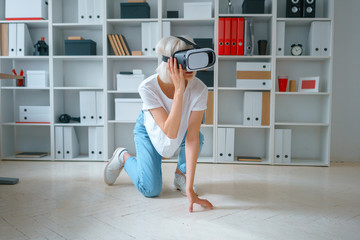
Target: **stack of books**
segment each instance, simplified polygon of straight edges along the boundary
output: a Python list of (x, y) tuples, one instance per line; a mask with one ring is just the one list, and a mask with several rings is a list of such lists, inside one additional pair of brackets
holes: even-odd
[(114, 52), (116, 56), (128, 56), (132, 55), (128, 44), (127, 43), (126, 39), (123, 35), (119, 34), (108, 34), (108, 38)]

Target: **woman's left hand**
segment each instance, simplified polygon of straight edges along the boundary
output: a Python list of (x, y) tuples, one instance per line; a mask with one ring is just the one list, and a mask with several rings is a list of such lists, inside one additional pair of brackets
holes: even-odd
[(201, 206), (206, 208), (207, 207), (211, 209), (213, 209), (213, 205), (207, 200), (206, 199), (202, 199), (198, 198), (198, 197), (195, 192), (191, 189), (188, 193), (187, 191), (187, 195), (189, 202), (189, 211), (190, 213), (193, 212), (193, 204), (197, 204), (201, 205)]

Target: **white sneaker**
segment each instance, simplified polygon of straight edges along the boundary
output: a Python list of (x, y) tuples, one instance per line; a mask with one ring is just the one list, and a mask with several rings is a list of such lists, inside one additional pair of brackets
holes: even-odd
[[(178, 191), (179, 190), (185, 197), (186, 195), (186, 177), (184, 175), (175, 173), (174, 184), (174, 185)], [(197, 190), (195, 186), (193, 186), (194, 193), (198, 195)]]
[(110, 185), (114, 184), (116, 180), (124, 166), (124, 161), (123, 159), (119, 159), (120, 154), (125, 151), (126, 153), (127, 151), (127, 149), (123, 148), (117, 148), (114, 152), (112, 156), (109, 160), (109, 161), (104, 170), (104, 180), (106, 184)]

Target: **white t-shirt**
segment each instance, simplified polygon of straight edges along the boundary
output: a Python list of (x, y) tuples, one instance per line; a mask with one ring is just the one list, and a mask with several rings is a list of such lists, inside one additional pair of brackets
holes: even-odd
[(156, 108), (163, 107), (169, 115), (173, 101), (173, 99), (168, 98), (161, 89), (157, 80), (158, 74), (154, 74), (143, 81), (138, 90), (143, 102), (144, 120), (144, 124), (151, 141), (156, 150), (161, 156), (169, 158), (173, 156), (176, 151), (179, 147), (183, 139), (188, 128), (188, 124), (191, 111), (204, 111), (207, 107), (207, 99), (208, 91), (206, 86), (202, 81), (195, 77), (193, 80), (189, 81), (183, 96), (183, 103), (180, 126), (176, 140), (168, 138), (155, 121), (151, 114), (148, 110)]

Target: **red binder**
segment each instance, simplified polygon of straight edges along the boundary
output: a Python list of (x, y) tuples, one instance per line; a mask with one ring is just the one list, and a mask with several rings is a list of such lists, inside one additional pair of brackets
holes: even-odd
[(236, 18), (231, 18), (231, 38), (230, 45), (231, 43), (230, 50), (231, 48), (230, 53), (232, 55), (237, 55), (237, 25), (238, 19)]
[(225, 27), (225, 18), (219, 18), (218, 35), (218, 55), (224, 55), (224, 47)]
[(237, 55), (244, 55), (244, 25), (245, 19), (243, 18), (237, 18), (238, 22), (237, 23)]
[(224, 39), (225, 43), (224, 50), (224, 55), (230, 55), (231, 51), (230, 45), (231, 39), (231, 18), (225, 18), (225, 35)]

